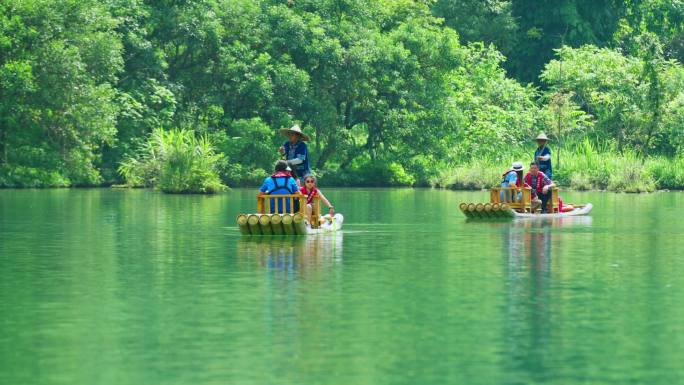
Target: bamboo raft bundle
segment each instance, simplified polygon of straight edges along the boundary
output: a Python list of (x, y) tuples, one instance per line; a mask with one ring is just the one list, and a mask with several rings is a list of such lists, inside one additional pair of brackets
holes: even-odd
[(236, 219), (241, 234), (246, 235), (304, 235), (308, 233), (304, 215), (299, 213), (293, 215), (289, 214), (239, 214)]
[(495, 187), (490, 190), (490, 203), (472, 203), (464, 202), (459, 205), (459, 209), (467, 218), (476, 219), (501, 219), (524, 218), (555, 218), (588, 215), (593, 206), (589, 204), (582, 205), (562, 204), (559, 197), (559, 190), (555, 187), (551, 188), (550, 193), (551, 195), (544, 213), (537, 213), (542, 210), (538, 201), (534, 198), (532, 190), (528, 187)]
[(476, 219), (495, 219), (499, 218), (503, 219), (508, 218), (513, 218), (514, 214), (508, 205), (504, 203), (464, 203), (459, 204), (459, 208), (466, 217)]
[(258, 195), (257, 200), (257, 214), (240, 214), (235, 218), (241, 235), (302, 235), (334, 232), (341, 229), (345, 218), (340, 214), (320, 216), (320, 198), (316, 196), (311, 204), (313, 221), (309, 224), (304, 214), (307, 203), (306, 197), (299, 194), (293, 195)]

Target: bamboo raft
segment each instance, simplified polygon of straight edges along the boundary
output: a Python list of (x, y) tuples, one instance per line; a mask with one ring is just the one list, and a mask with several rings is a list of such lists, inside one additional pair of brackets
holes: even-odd
[(312, 218), (317, 218), (309, 224), (305, 216), (306, 197), (299, 195), (262, 195), (257, 198), (257, 213), (249, 214), (239, 214), (236, 219), (237, 224), (241, 234), (248, 236), (295, 235), (303, 235), (333, 232), (341, 229), (345, 218), (340, 214), (320, 216), (320, 198), (314, 197), (312, 203)]
[(463, 202), (458, 206), (461, 211), (468, 219), (483, 219), (487, 220), (500, 219), (529, 218), (555, 218), (587, 215), (593, 208), (592, 204), (572, 205), (573, 209), (569, 211), (561, 211), (558, 202), (558, 188), (551, 188), (551, 197), (548, 203), (548, 213), (538, 213), (533, 209), (531, 188), (512, 188), (498, 187), (490, 190), (490, 203), (473, 203)]

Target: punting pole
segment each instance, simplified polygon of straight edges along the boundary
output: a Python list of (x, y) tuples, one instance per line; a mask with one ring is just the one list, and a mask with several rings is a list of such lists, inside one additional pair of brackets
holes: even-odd
[(238, 215), (236, 220), (240, 231), (243, 235), (249, 235), (251, 234), (248, 223), (248, 216), (244, 214), (239, 214), (241, 215)]

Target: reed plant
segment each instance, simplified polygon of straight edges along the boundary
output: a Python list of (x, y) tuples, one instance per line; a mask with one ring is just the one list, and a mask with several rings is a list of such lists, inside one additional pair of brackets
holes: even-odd
[(197, 136), (192, 130), (168, 130), (156, 129), (141, 148), (136, 156), (127, 159), (120, 164), (118, 171), (124, 178), (129, 186), (135, 186), (154, 187), (168, 193), (215, 193), (225, 188), (220, 179), (216, 170), (217, 162), (222, 158), (223, 154), (217, 154), (209, 138), (205, 136)]

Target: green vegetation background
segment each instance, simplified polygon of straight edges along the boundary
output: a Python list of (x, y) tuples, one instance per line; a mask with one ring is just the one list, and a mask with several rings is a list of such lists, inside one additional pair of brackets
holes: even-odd
[(215, 191), (223, 185), (255, 185), (269, 173), (282, 140), (276, 130), (298, 122), (311, 137), (312, 166), (324, 185), (408, 186), (433, 185), (457, 188), (479, 188), (496, 184), (510, 160), (530, 161), (534, 146), (529, 139), (541, 130), (553, 136), (555, 179), (571, 187), (634, 191), (684, 187), (684, 92), (684, 4), (678, 0), (611, 1), (451, 0), (159, 0), (6, 0), (0, 3), (0, 187), (94, 186), (127, 182), (133, 185), (153, 185), (170, 192)]

